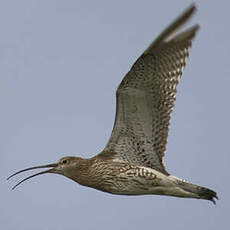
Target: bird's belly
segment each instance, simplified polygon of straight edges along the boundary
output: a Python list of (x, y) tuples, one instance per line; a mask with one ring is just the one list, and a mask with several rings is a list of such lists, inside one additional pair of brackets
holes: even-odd
[(119, 173), (111, 178), (107, 174), (103, 180), (103, 185), (99, 189), (110, 193), (122, 195), (134, 195), (155, 194), (165, 194), (168, 187), (174, 186), (174, 183), (170, 180), (169, 180), (167, 176), (153, 169), (145, 167), (140, 167), (134, 166), (126, 170), (121, 169)]

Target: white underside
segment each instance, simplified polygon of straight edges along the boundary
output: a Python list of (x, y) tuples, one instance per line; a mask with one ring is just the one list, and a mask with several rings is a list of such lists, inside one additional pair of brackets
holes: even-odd
[[(115, 191), (111, 193), (117, 194), (130, 195), (145, 195), (150, 194), (161, 195), (165, 195), (181, 197), (185, 197), (198, 198), (198, 195), (184, 190), (178, 183), (178, 181), (184, 182), (184, 181), (174, 176), (167, 176), (156, 170), (144, 167), (139, 167), (141, 168), (140, 172), (142, 172), (142, 175), (138, 175), (141, 177), (135, 177), (135, 180), (140, 182), (142, 184), (141, 186), (136, 184), (131, 181), (121, 185), (121, 187), (120, 191)], [(145, 170), (149, 172), (150, 171), (153, 173), (156, 178), (152, 179), (149, 177), (145, 177), (144, 178)], [(154, 181), (158, 181), (159, 182), (154, 183)]]

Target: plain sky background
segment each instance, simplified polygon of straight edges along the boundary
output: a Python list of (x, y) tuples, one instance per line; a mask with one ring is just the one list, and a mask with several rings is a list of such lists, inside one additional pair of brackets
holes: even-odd
[(95, 229), (105, 230), (150, 229), (174, 229), (178, 230), (203, 229), (213, 230), (220, 229), (227, 229), (229, 225), (230, 202), (229, 193), (229, 158), (230, 74), (230, 1), (197, 1), (198, 11), (189, 24), (199, 23), (201, 28), (193, 44), (189, 60), (179, 86), (175, 109), (172, 117), (165, 161), (169, 172), (174, 175), (213, 189), (217, 191), (220, 199), (215, 206), (208, 201), (157, 196), (115, 196), (81, 186), (60, 175), (46, 175), (31, 179), (13, 191), (9, 189), (30, 172), (16, 177), (6, 182), (6, 177), (18, 170), (27, 167), (56, 162), (59, 158), (68, 155), (78, 155), (84, 157), (90, 157), (100, 152), (104, 147), (110, 135), (114, 120), (115, 106), (115, 92), (119, 83), (133, 63), (158, 34), (192, 2), (188, 0), (161, 0), (156, 1), (120, 0), (113, 1), (41, 0), (0, 1), (0, 173), (0, 228), (5, 230), (16, 229), (30, 230)]

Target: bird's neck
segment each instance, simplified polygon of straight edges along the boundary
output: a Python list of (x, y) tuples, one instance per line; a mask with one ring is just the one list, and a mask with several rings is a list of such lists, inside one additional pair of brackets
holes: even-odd
[(66, 176), (78, 183), (82, 185), (89, 186), (90, 176), (90, 169), (92, 164), (92, 160), (90, 159), (79, 158), (77, 163), (75, 167), (70, 170)]

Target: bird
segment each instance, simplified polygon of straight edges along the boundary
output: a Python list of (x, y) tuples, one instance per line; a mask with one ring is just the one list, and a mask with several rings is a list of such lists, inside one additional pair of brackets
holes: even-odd
[(199, 28), (198, 23), (185, 30), (180, 31), (181, 27), (189, 20), (196, 10), (196, 5), (193, 3), (178, 16), (150, 45), (136, 61), (122, 80), (116, 92), (116, 112), (115, 119), (111, 135), (108, 142), (103, 150), (98, 154), (90, 158), (84, 158), (73, 156), (63, 157), (55, 163), (32, 167), (21, 170), (11, 175), (7, 179), (11, 178), (18, 174), (29, 170), (46, 168), (46, 170), (27, 177), (16, 184), (12, 189), (14, 189), (23, 182), (33, 177), (44, 174), (50, 173), (62, 175), (76, 182), (81, 185), (89, 187), (112, 194), (121, 195), (161, 195), (184, 198), (193, 198), (207, 200), (211, 201), (215, 204), (218, 198), (216, 192), (208, 188), (193, 184), (170, 174), (166, 169), (163, 160), (165, 154), (171, 114), (173, 109), (176, 97), (177, 87), (179, 81), (186, 63), (193, 40)]

